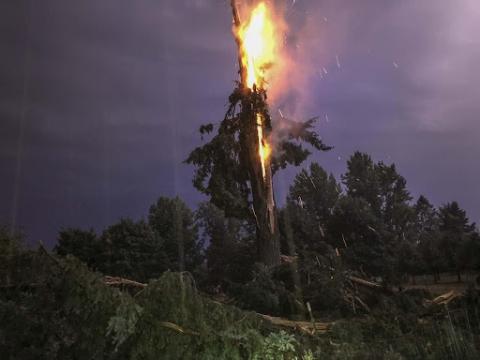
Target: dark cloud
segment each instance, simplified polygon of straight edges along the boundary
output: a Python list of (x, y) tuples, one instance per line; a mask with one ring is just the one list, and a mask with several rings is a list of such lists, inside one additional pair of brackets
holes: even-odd
[[(178, 194), (193, 205), (201, 198), (190, 184), (192, 169), (180, 163), (198, 142), (197, 129), (204, 122), (221, 120), (236, 73), (235, 45), (230, 34), (230, 9), (224, 0), (100, 1), (20, 0), (0, 4), (0, 178), (0, 220), (23, 226), (32, 242), (41, 239), (52, 245), (58, 229), (63, 226), (94, 226), (98, 230), (122, 216), (142, 217), (157, 196)], [(476, 118), (480, 111), (478, 84), (480, 8), (476, 0), (407, 0), (394, 2), (379, 0), (286, 1), (287, 17), (292, 32), (287, 40), (296, 66), (288, 78), (290, 91), (273, 106), (294, 117), (320, 116), (319, 130), (327, 143), (336, 146), (331, 153), (314, 155), (315, 159), (337, 175), (344, 171), (345, 159), (356, 149), (371, 153), (377, 160), (394, 161), (407, 179), (413, 194), (425, 193), (438, 204), (456, 199), (468, 210), (473, 220), (480, 219), (479, 191), (476, 187), (480, 174), (475, 162), (480, 146), (477, 140), (480, 124)], [(278, 199), (283, 197), (294, 173), (291, 169), (277, 179)]]

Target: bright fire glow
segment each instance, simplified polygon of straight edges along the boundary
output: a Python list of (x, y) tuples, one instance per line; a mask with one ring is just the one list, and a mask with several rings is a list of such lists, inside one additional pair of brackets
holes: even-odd
[(264, 139), (263, 132), (263, 119), (261, 115), (262, 114), (257, 114), (256, 118), (257, 122), (257, 130), (259, 145), (259, 156), (261, 161), (262, 173), (263, 178), (267, 177), (266, 176), (266, 161), (269, 157), (271, 152), (270, 146), (269, 146), (267, 141)]
[(241, 42), (243, 49), (242, 60), (242, 64), (246, 70), (246, 86), (251, 89), (255, 85), (259, 88), (264, 88), (266, 76), (266, 72), (273, 64), (277, 55), (277, 47), (275, 39), (274, 23), (265, 3), (261, 1), (253, 10), (248, 21), (239, 28), (238, 32), (238, 36)]
[[(259, 89), (264, 89), (266, 85), (266, 78), (267, 72), (272, 66), (278, 56), (276, 37), (274, 23), (272, 17), (272, 13), (264, 2), (260, 2), (251, 12), (248, 21), (240, 26), (237, 33), (242, 48), (241, 60), (244, 73), (243, 85), (253, 90), (254, 86)], [(267, 162), (271, 152), (271, 149), (264, 135), (264, 119), (262, 115), (257, 113), (256, 120), (258, 139), (258, 150), (261, 163), (261, 167), (263, 178), (266, 179), (266, 170), (268, 166)]]

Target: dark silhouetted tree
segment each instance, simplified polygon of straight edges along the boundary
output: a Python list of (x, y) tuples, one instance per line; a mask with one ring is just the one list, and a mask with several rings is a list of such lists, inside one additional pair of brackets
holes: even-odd
[(117, 223), (107, 228), (102, 234), (101, 239), (103, 250), (101, 256), (102, 261), (98, 268), (105, 274), (126, 277), (141, 281), (159, 277), (163, 271), (168, 270), (168, 262), (163, 247), (163, 239), (157, 236), (149, 225), (143, 220), (136, 222), (130, 219), (122, 219)]
[(56, 245), (53, 250), (58, 254), (64, 256), (69, 254), (74, 256), (86, 264), (92, 269), (99, 270), (102, 266), (100, 257), (103, 250), (103, 245), (97, 236), (93, 229), (88, 230), (84, 230), (76, 228), (68, 228), (60, 231)]
[[(257, 260), (271, 266), (280, 263), (280, 254), (278, 240), (278, 221), (276, 220), (271, 177), (263, 178), (256, 165), (258, 161), (257, 140), (253, 143), (252, 139), (257, 139), (255, 121), (255, 114), (262, 114), (269, 134), (272, 129), (271, 120), (266, 102), (266, 94), (263, 90), (251, 91), (239, 86), (229, 98), (230, 105), (225, 117), (219, 126), (217, 134), (207, 143), (193, 150), (185, 161), (195, 166), (193, 184), (201, 192), (207, 195), (213, 204), (224, 211), (227, 217), (236, 217), (242, 219), (247, 219), (256, 225)], [(269, 159), (268, 174), (284, 168), (289, 164), (299, 166), (311, 153), (301, 143), (309, 144), (315, 149), (325, 151), (331, 149), (323, 143), (313, 128), (316, 118), (300, 123), (284, 119), (273, 148), (273, 154)], [(200, 128), (203, 137), (215, 129), (211, 123)], [(266, 187), (264, 181), (269, 182)]]
[(413, 219), (413, 211), (409, 204), (411, 197), (406, 187), (406, 181), (401, 175), (397, 173), (395, 165), (387, 165), (380, 161), (375, 167), (375, 173), (379, 189), (377, 197), (380, 199), (380, 211), (381, 217), (388, 230), (398, 239), (400, 237), (405, 238), (405, 232)]
[(346, 188), (348, 197), (355, 199), (362, 199), (369, 208), (369, 213), (376, 218), (375, 232), (382, 245), (382, 261), (386, 278), (400, 280), (397, 276), (395, 268), (401, 265), (404, 271), (412, 266), (405, 263), (401, 264), (396, 261), (399, 251), (406, 252), (416, 251), (412, 244), (408, 244), (408, 233), (414, 221), (414, 212), (409, 203), (411, 197), (406, 187), (406, 180), (398, 173), (394, 164), (387, 165), (382, 162), (374, 163), (370, 156), (356, 151), (347, 162), (347, 172), (341, 177)]
[(250, 279), (251, 275), (251, 271), (255, 258), (254, 243), (255, 231), (249, 223), (235, 218), (226, 218), (224, 212), (211, 203), (204, 201), (199, 207), (195, 214), (195, 218), (203, 244), (208, 244), (206, 252), (208, 275), (209, 281), (211, 285), (217, 285), (228, 286), (229, 283), (243, 283)]
[(379, 217), (381, 209), (380, 189), (378, 182), (378, 177), (376, 171), (374, 162), (369, 155), (356, 151), (347, 162), (347, 172), (342, 177), (342, 181), (346, 187), (347, 195), (353, 198), (361, 198), (365, 200), (370, 207)]
[(454, 201), (439, 208), (439, 215), (440, 223), (439, 227), (440, 233), (440, 247), (442, 254), (446, 261), (450, 270), (455, 270), (459, 281), (461, 281), (461, 273), (465, 270), (467, 265), (470, 261), (468, 252), (464, 251), (475, 232), (475, 225), (470, 223), (465, 211), (459, 207), (458, 203)]
[(150, 207), (148, 221), (151, 228), (158, 237), (162, 239), (162, 246), (166, 259), (166, 267), (171, 270), (178, 271), (193, 271), (196, 267), (200, 265), (203, 259), (202, 250), (202, 245), (199, 241), (197, 228), (194, 223), (193, 213), (179, 197), (173, 198), (160, 197), (157, 202)]
[(386, 244), (384, 240), (385, 229), (383, 224), (373, 211), (370, 205), (365, 199), (358, 197), (345, 196), (338, 201), (329, 224), (329, 230), (331, 238), (336, 240), (338, 248), (342, 249), (342, 256), (349, 267), (355, 269), (363, 271), (370, 275), (388, 277), (391, 271), (393, 261), (386, 250)]
[(289, 254), (294, 250), (300, 257), (302, 264), (302, 270), (308, 276), (312, 269), (318, 266), (318, 261), (324, 263), (326, 268), (330, 266), (328, 258), (334, 250), (331, 245), (335, 245), (328, 237), (327, 226), (342, 189), (332, 174), (328, 175), (322, 167), (316, 163), (311, 163), (309, 170), (302, 170), (295, 178), (288, 195), (286, 207), (282, 212), (284, 239), (284, 246)]
[(446, 267), (445, 259), (442, 257), (439, 246), (439, 219), (437, 210), (428, 200), (425, 196), (421, 195), (413, 207), (414, 211), (414, 222), (412, 227), (411, 227), (409, 236), (416, 245), (422, 260), (424, 270), (433, 275), (436, 282), (439, 280), (440, 274)]

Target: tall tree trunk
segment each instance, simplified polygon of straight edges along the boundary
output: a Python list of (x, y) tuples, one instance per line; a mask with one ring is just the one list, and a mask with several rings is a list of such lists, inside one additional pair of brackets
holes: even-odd
[[(259, 153), (259, 140), (255, 108), (247, 96), (242, 105), (241, 121), (244, 122), (244, 130), (241, 135), (242, 156), (246, 166), (249, 170), (249, 177), (252, 194), (252, 201), (253, 205), (252, 212), (255, 219), (256, 226), (257, 248), (258, 260), (268, 266), (274, 266), (280, 264), (280, 250), (278, 225), (273, 190), (273, 185), (271, 168), (269, 158), (265, 158), (264, 165), (265, 174), (263, 172), (261, 159)], [(263, 134), (268, 133), (265, 128)]]
[[(265, 159), (263, 166), (259, 155), (259, 138), (257, 124), (257, 115), (261, 113), (263, 108), (266, 108), (266, 94), (262, 91), (258, 92), (254, 89), (248, 89), (246, 79), (247, 70), (242, 63), (243, 50), (240, 39), (235, 35), (238, 48), (238, 56), (240, 80), (244, 98), (242, 102), (242, 110), (240, 116), (243, 125), (240, 137), (242, 160), (248, 169), (252, 195), (253, 207), (252, 211), (256, 222), (257, 252), (258, 260), (268, 266), (274, 266), (280, 264), (280, 251), (278, 226), (273, 191), (272, 173), (269, 158)], [(235, 0), (231, 0), (231, 5), (234, 25), (237, 29), (242, 25)], [(263, 141), (270, 130), (270, 120), (265, 117), (265, 122), (261, 124), (263, 137), (260, 141)], [(264, 124), (268, 119), (268, 127)]]

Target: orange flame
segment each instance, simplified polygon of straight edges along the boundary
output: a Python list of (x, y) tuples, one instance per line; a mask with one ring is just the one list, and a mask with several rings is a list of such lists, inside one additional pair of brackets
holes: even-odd
[(264, 179), (266, 176), (266, 161), (269, 157), (271, 153), (271, 149), (268, 143), (265, 139), (263, 135), (263, 119), (262, 115), (257, 113), (256, 117), (257, 123), (257, 130), (259, 145), (259, 156), (261, 161), (262, 175)]
[(271, 14), (265, 2), (260, 2), (251, 12), (249, 20), (238, 29), (238, 37), (243, 47), (242, 64), (246, 71), (246, 86), (251, 89), (255, 84), (257, 88), (264, 88), (266, 84), (266, 72), (273, 64), (278, 56), (278, 50), (275, 31), (274, 24)]
[[(267, 6), (265, 2), (260, 2), (252, 11), (247, 22), (241, 25), (237, 30), (237, 36), (240, 42), (241, 50), (241, 61), (244, 72), (243, 85), (251, 89), (255, 87), (261, 89), (265, 89), (267, 82), (267, 72), (278, 58), (278, 49), (274, 24), (272, 16), (273, 12)], [(271, 153), (271, 149), (264, 134), (264, 119), (262, 115), (258, 113), (256, 115), (256, 121), (258, 140), (258, 151), (261, 163), (262, 177), (266, 180), (268, 160)]]

